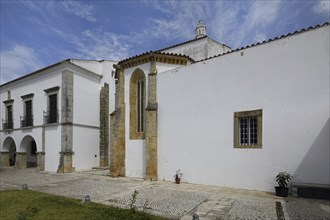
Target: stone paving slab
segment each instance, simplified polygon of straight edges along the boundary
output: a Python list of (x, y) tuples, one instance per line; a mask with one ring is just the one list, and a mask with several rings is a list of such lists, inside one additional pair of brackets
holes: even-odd
[(194, 214), (198, 214), (201, 220), (214, 220), (227, 219), (225, 220), (266, 219), (277, 220), (276, 209), (276, 202), (279, 202), (283, 208), (283, 213), (286, 220), (330, 220), (330, 201), (290, 197), (286, 198), (277, 197), (272, 193), (224, 187), (209, 186), (185, 183), (175, 184), (172, 182), (161, 181), (153, 182), (135, 178), (112, 178), (108, 176), (108, 170), (93, 170), (68, 174), (61, 174), (46, 172), (38, 172), (34, 169), (26, 169), (0, 168), (0, 190), (21, 189), (23, 184), (28, 184), (29, 189), (69, 197), (81, 199), (86, 194), (90, 195), (92, 201), (104, 204), (117, 206), (129, 209), (130, 197), (135, 190), (139, 191), (136, 202), (137, 208), (142, 209), (147, 199), (148, 212), (173, 219), (191, 220)]
[[(138, 190), (137, 189), (138, 193), (136, 201), (136, 206), (140, 208), (146, 205), (150, 209), (169, 214), (174, 215), (181, 216), (187, 213), (207, 198), (207, 194), (203, 193), (193, 192), (189, 192), (177, 190), (165, 189), (158, 187), (149, 187), (142, 189)], [(110, 200), (113, 202), (128, 205), (131, 203), (131, 196), (133, 192), (126, 192), (126, 193), (115, 197)]]

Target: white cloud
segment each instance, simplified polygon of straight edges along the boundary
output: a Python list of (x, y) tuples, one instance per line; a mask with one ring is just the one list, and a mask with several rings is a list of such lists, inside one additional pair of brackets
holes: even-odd
[(226, 12), (216, 17), (211, 21), (213, 32), (220, 40), (225, 40), (228, 42), (222, 42), (234, 48), (235, 48), (258, 42), (267, 39), (268, 35), (267, 28), (275, 24), (280, 14), (282, 3), (281, 1), (248, 1), (244, 2), (221, 2), (217, 4), (215, 10)]
[(93, 8), (95, 8), (91, 5), (85, 4), (81, 2), (75, 1), (61, 1), (61, 4), (67, 12), (72, 13), (78, 16), (79, 17), (86, 19), (88, 21), (96, 21), (96, 19), (93, 15)]
[(23, 0), (25, 1), (20, 1), (22, 4), (31, 9), (35, 11), (45, 19), (47, 19), (50, 15), (55, 17), (61, 15), (59, 14), (63, 11), (67, 13), (72, 14), (88, 21), (96, 21), (96, 19), (93, 13), (94, 12), (94, 8), (92, 5), (77, 1), (69, 1), (65, 0), (61, 1), (27, 1)]
[(70, 47), (70, 51), (64, 50), (66, 49), (61, 49), (61, 54), (71, 57), (75, 58), (88, 59), (105, 59), (120, 60), (129, 56), (130, 46), (132, 42), (128, 41), (129, 37), (115, 34), (111, 32), (106, 32), (101, 28), (97, 30), (86, 30), (81, 33), (67, 33), (53, 27), (48, 27), (62, 39), (66, 39), (69, 44), (73, 45), (73, 47)]
[(26, 47), (22, 45), (15, 45), (14, 47), (9, 50), (3, 51), (1, 51), (0, 56), (0, 63), (1, 69), (0, 67), (1, 75), (1, 84), (2, 84), (19, 77), (23, 75), (36, 70), (42, 66), (39, 61), (36, 54), (32, 48)]
[(330, 1), (328, 0), (322, 0), (320, 1), (319, 1), (315, 4), (313, 8), (313, 12), (319, 14), (324, 14), (328, 16), (329, 19), (330, 13)]
[(280, 1), (220, 1), (169, 1), (163, 2), (157, 1), (150, 4), (157, 10), (166, 15), (159, 19), (153, 19), (149, 28), (146, 28), (145, 33), (151, 33), (155, 37), (168, 39), (173, 37), (184, 38), (188, 40), (194, 38), (194, 28), (199, 19), (202, 18), (206, 24), (207, 28), (207, 34), (219, 41), (235, 48), (241, 46), (252, 43), (259, 40), (263, 40), (267, 38), (267, 28), (275, 23), (279, 16), (282, 2)]

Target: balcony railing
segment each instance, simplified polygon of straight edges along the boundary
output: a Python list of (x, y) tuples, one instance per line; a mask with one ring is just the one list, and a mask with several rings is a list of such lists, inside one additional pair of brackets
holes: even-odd
[(44, 123), (45, 124), (59, 123), (58, 122), (59, 116), (58, 111), (54, 112), (47, 111), (43, 111)]
[(12, 129), (13, 129), (13, 120), (6, 120), (2, 119), (3, 130)]
[(29, 115), (27, 116), (20, 116), (21, 126), (22, 127), (26, 127), (33, 126), (33, 115)]

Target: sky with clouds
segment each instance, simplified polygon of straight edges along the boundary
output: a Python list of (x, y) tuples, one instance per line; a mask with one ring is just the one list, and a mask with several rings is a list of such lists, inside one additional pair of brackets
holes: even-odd
[(198, 0), (190, 1), (186, 0), (180, 1), (123, 0), (71, 1), (1, 0), (0, 5), (1, 14), (0, 27), (0, 64), (1, 84), (44, 67), (68, 58), (119, 60), (148, 51), (160, 49), (195, 38), (195, 28), (198, 21), (202, 17), (207, 28), (207, 35), (213, 39), (225, 44), (234, 49), (319, 24), (330, 21), (330, 0), (319, 0), (279, 1), (275, 0), (243, 1)]

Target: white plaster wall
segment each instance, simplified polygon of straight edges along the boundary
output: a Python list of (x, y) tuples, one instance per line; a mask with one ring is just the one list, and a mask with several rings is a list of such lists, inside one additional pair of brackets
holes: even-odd
[[(43, 111), (47, 111), (48, 95), (43, 91), (46, 89), (57, 86), (61, 86), (61, 71), (57, 71), (49, 74), (46, 74), (34, 79), (26, 81), (23, 83), (13, 83), (13, 85), (3, 86), (5, 87), (0, 88), (1, 98), (1, 119), (5, 119), (5, 113), (6, 111), (5, 106), (2, 102), (7, 99), (7, 91), (11, 91), (11, 98), (14, 99), (13, 108), (13, 112), (14, 128), (20, 128), (20, 116), (24, 116), (24, 102), (21, 97), (21, 96), (29, 94), (34, 93), (32, 101), (33, 115), (34, 116), (33, 120), (34, 126), (43, 124)], [(58, 105), (59, 111), (61, 104), (61, 90), (59, 90), (58, 95)], [(2, 123), (1, 128), (2, 130)]]
[(231, 49), (225, 45), (221, 44), (220, 44), (217, 42), (209, 38), (208, 39), (208, 57), (212, 57), (216, 55), (223, 54), (227, 52), (231, 51)]
[[(150, 62), (133, 68), (126, 69), (124, 73), (125, 75), (125, 92), (126, 114), (126, 156), (125, 160), (126, 166), (126, 176), (145, 178), (145, 140), (130, 140), (129, 135), (130, 117), (129, 119), (130, 112), (129, 93), (130, 83), (130, 79), (133, 72), (138, 68), (139, 68), (144, 72), (146, 80), (146, 106), (148, 101), (148, 75), (150, 68)], [(161, 63), (156, 63), (158, 74), (160, 74), (165, 71), (178, 68), (183, 66), (178, 65), (174, 65)]]
[(59, 153), (61, 150), (61, 126), (55, 126), (57, 125), (53, 126), (46, 126), (45, 129), (45, 170), (47, 171), (56, 172), (59, 164), (59, 160), (60, 156)]
[(91, 60), (75, 59), (71, 59), (70, 62), (77, 65), (82, 67), (88, 70), (97, 74), (102, 75), (102, 61), (95, 60)]
[[(0, 88), (1, 105), (1, 119), (5, 119), (5, 113), (6, 111), (5, 106), (2, 102), (7, 99), (7, 91), (11, 91), (11, 98), (14, 99), (13, 108), (14, 129), (10, 133), (2, 131), (0, 131), (1, 152), (3, 149), (3, 143), (6, 137), (11, 136), (15, 142), (17, 152), (26, 152), (26, 147), (21, 148), (22, 139), (26, 136), (31, 136), (36, 141), (37, 151), (42, 151), (42, 130), (41, 126), (43, 125), (43, 111), (47, 111), (48, 98), (44, 90), (52, 87), (59, 86), (61, 87), (61, 71), (59, 70), (53, 71), (48, 69), (47, 72), (39, 77), (30, 79), (23, 82), (15, 82), (5, 85)], [(20, 116), (24, 116), (24, 103), (21, 96), (34, 93), (32, 101), (33, 115), (33, 123), (35, 127), (20, 129)], [(51, 171), (56, 171), (58, 164), (58, 155), (59, 150), (56, 151), (56, 164), (54, 161), (54, 154), (47, 152), (47, 149), (54, 150), (54, 146), (60, 146), (60, 135), (52, 137), (48, 135), (53, 141), (46, 140), (46, 170)], [(58, 90), (58, 110), (60, 110), (61, 102), (61, 90)], [(2, 122), (1, 124), (1, 130), (2, 128)]]
[(99, 165), (99, 130), (94, 128), (88, 128), (84, 127), (74, 126), (73, 129), (73, 153), (74, 151), (73, 160), (73, 166), (77, 170), (92, 169), (90, 168), (95, 167)]
[(201, 60), (207, 58), (207, 38), (202, 38), (198, 40), (197, 40), (184, 44), (171, 48), (161, 51), (164, 52), (171, 53), (182, 54), (186, 55), (190, 57), (196, 61)]
[(136, 177), (143, 178), (145, 175), (145, 140), (129, 140), (129, 122), (130, 108), (129, 97), (130, 79), (133, 72), (138, 68), (139, 68), (144, 72), (146, 80), (146, 105), (147, 101), (148, 94), (147, 90), (148, 86), (148, 75), (150, 67), (150, 63), (147, 63), (133, 68), (125, 69), (124, 73), (125, 75), (125, 101), (126, 107), (125, 118), (126, 144), (126, 149), (125, 147), (126, 153), (125, 162), (126, 172), (126, 176), (131, 177)]
[(75, 72), (74, 76), (73, 89), (74, 87), (73, 102), (73, 122), (79, 124), (94, 126), (99, 126), (99, 113), (100, 105), (99, 107), (100, 82), (92, 80)]
[[(172, 180), (176, 170), (180, 169), (183, 174), (183, 181), (211, 185), (216, 185), (269, 191), (273, 191), (276, 184), (275, 177), (279, 171), (287, 171), (293, 174), (295, 181), (313, 183), (330, 184), (329, 132), (329, 72), (329, 26), (327, 26), (241, 51), (191, 65), (176, 71), (170, 71), (158, 75), (158, 86), (157, 90), (159, 111), (158, 124), (159, 143), (158, 147), (159, 173), (158, 179)], [(263, 144), (262, 149), (234, 149), (233, 144), (233, 116), (236, 111), (263, 109)]]
[(202, 38), (198, 40), (194, 40), (194, 41), (177, 46), (172, 48), (166, 49), (161, 52), (164, 52), (182, 54), (186, 55), (197, 61), (220, 54), (222, 54), (230, 50), (231, 49), (215, 41), (210, 38), (206, 37), (207, 38)]
[(103, 83), (108, 83), (109, 85), (109, 111), (110, 113), (114, 111), (115, 109), (115, 81), (113, 77), (112, 76), (112, 71), (116, 71), (114, 70), (113, 65), (117, 63), (117, 61), (107, 60), (103, 60), (99, 61), (95, 60), (80, 60), (72, 59), (71, 62), (84, 68), (97, 74), (102, 75), (102, 79), (100, 83), (99, 84), (99, 90), (105, 84)]

